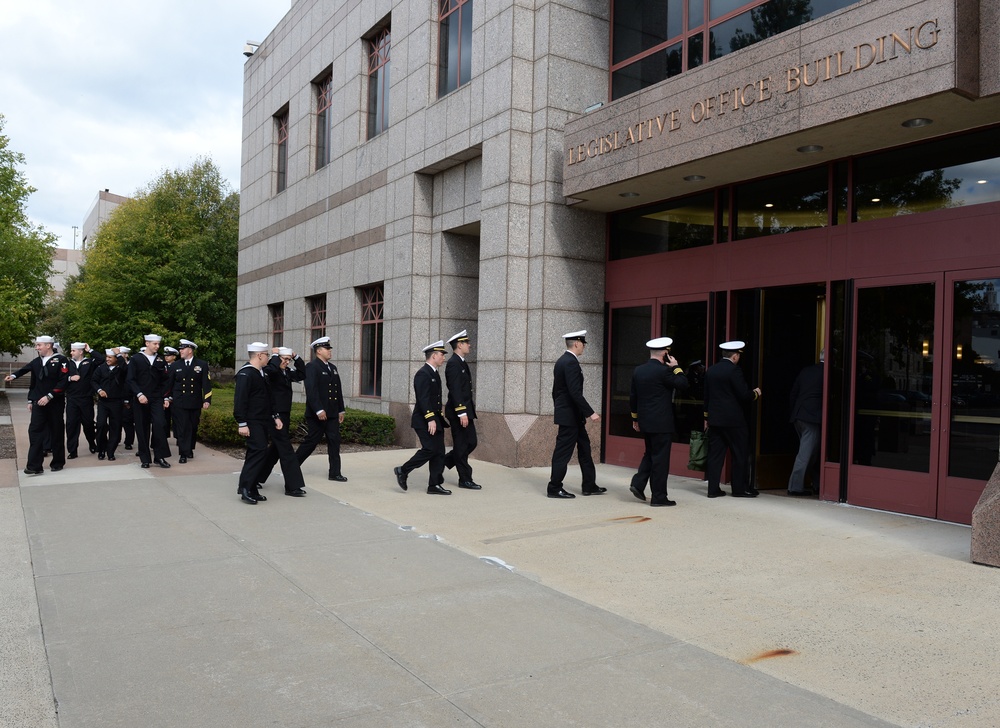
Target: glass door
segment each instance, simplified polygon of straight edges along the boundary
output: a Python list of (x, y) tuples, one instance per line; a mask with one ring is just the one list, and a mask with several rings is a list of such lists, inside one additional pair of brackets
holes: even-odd
[(609, 311), (609, 345), (606, 388), (607, 392), (605, 458), (605, 463), (630, 467), (637, 467), (644, 452), (644, 442), (641, 436), (633, 430), (629, 398), (633, 370), (649, 357), (645, 344), (652, 337), (654, 308), (653, 300), (615, 304)]
[(941, 408), (941, 386), (938, 332), (942, 330), (942, 308), (938, 303), (944, 280), (923, 277), (858, 281), (855, 296), (855, 332), (852, 419), (852, 457), (849, 476), (848, 502), (858, 505), (936, 518)]
[(1000, 448), (1000, 304), (997, 299), (1000, 288), (1000, 269), (951, 273), (946, 280), (945, 320), (951, 327), (950, 347), (943, 379), (947, 390), (942, 398), (943, 411), (941, 481), (938, 497), (938, 518), (965, 523), (971, 522), (971, 513), (996, 465)]

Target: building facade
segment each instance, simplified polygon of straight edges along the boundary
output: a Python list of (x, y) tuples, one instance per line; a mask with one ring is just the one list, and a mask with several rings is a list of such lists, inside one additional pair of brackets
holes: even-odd
[(351, 405), (389, 412), (407, 433), (410, 381), (422, 345), (467, 327), (474, 336), (483, 457), (513, 465), (544, 465), (551, 449), (551, 363), (562, 351), (561, 332), (586, 327), (591, 341), (584, 362), (588, 397), (605, 416), (597, 436), (605, 462), (635, 466), (642, 447), (629, 426), (628, 383), (650, 337), (668, 334), (696, 386), (675, 404), (686, 431), (678, 434), (673, 470), (685, 474), (687, 431), (701, 428), (700, 366), (714, 362), (717, 343), (737, 337), (750, 344), (742, 366), (765, 394), (751, 416), (755, 478), (760, 488), (784, 488), (796, 449), (787, 399), (795, 374), (827, 350), (820, 498), (966, 522), (1000, 450), (1000, 321), (994, 290), (1000, 283), (1000, 7), (976, 0), (694, 0), (477, 3), (456, 1), (373, 3), (298, 0), (246, 67), (238, 325), (240, 344), (265, 335), (301, 350), (319, 332), (332, 336)]

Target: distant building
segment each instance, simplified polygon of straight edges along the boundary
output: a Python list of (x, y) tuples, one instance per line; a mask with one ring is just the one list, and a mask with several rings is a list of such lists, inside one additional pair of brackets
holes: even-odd
[(86, 250), (94, 235), (102, 224), (108, 220), (112, 212), (121, 204), (130, 198), (115, 194), (106, 189), (99, 192), (87, 213), (82, 228), (82, 248)]

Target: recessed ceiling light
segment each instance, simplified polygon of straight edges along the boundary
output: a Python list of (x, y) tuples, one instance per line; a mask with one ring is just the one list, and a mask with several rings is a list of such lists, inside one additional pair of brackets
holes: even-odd
[(876, 197), (871, 199), (871, 202), (876, 203), (881, 202), (881, 199)]
[(705, 176), (700, 175), (696, 174), (692, 174), (684, 177), (684, 181), (692, 182), (696, 182), (706, 180)]
[(619, 196), (623, 198), (631, 198), (638, 197), (640, 193), (634, 192), (622, 192), (624, 193), (619, 193)]
[(822, 145), (811, 144), (798, 147), (797, 151), (801, 153), (816, 153), (821, 151), (825, 148)]
[(933, 123), (933, 119), (919, 117), (906, 120), (907, 121), (902, 122), (902, 126), (906, 128), (918, 128), (928, 126)]
[(773, 208), (773, 203), (765, 203), (764, 207), (765, 206), (767, 208)]

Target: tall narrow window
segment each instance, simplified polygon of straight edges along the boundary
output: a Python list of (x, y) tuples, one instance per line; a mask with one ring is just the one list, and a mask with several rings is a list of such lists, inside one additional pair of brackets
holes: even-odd
[(384, 131), (389, 125), (390, 46), (391, 35), (389, 26), (383, 29), (368, 43), (369, 51), (368, 78), (369, 97), (368, 110), (368, 138), (370, 139)]
[(284, 322), (284, 304), (282, 303), (268, 305), (271, 328), (271, 344), (274, 348), (283, 346)]
[(307, 311), (309, 319), (309, 336), (308, 343), (326, 335), (327, 311), (327, 307), (326, 294), (316, 296), (310, 297), (306, 299), (307, 305)]
[(469, 81), (471, 77), (471, 57), (473, 0), (440, 0), (439, 73), (439, 97), (443, 96)]
[(316, 120), (316, 152), (315, 169), (320, 169), (331, 161), (332, 121), (332, 102), (333, 88), (332, 75), (327, 75), (325, 78), (315, 84), (317, 113)]
[(280, 193), (286, 189), (287, 181), (288, 148), (289, 130), (289, 118), (288, 111), (286, 110), (274, 117), (275, 123), (277, 152), (276, 175), (276, 191)]
[(383, 338), (383, 311), (384, 291), (382, 283), (358, 289), (361, 300), (361, 371), (360, 392), (362, 396), (381, 397)]

